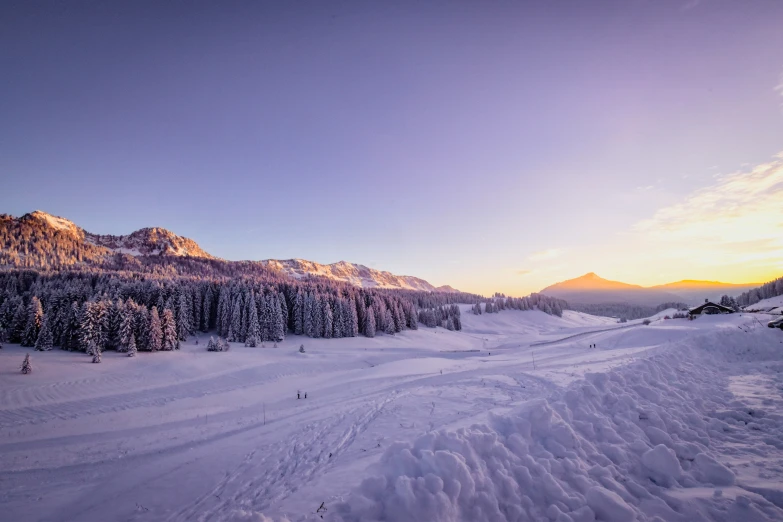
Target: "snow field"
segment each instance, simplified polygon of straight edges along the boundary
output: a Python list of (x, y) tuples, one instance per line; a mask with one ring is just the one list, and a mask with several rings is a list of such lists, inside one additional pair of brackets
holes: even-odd
[[(780, 438), (780, 331), (761, 327), (747, 315), (703, 317), (695, 321), (670, 320), (618, 329), (613, 320), (568, 312), (561, 319), (537, 312), (504, 311), (497, 314), (463, 314), (464, 332), (425, 328), (392, 336), (331, 340), (290, 337), (276, 348), (247, 348), (234, 344), (228, 353), (206, 353), (206, 338), (185, 343), (180, 352), (141, 354), (132, 359), (109, 351), (97, 366), (86, 355), (57, 351), (33, 354), (34, 373), (26, 377), (16, 372), (26, 349), (7, 345), (0, 353), (0, 510), (9, 520), (98, 521), (365, 520), (652, 520), (696, 520), (779, 519), (783, 445)], [(309, 392), (308, 399), (296, 400), (296, 391)]]
[[(590, 374), (547, 399), (535, 399), (506, 414), (490, 414), (490, 422), (457, 430), (429, 433), (409, 443), (398, 443), (385, 450), (376, 475), (366, 479), (338, 508), (340, 520), (443, 520), (503, 521), (526, 520), (585, 521), (669, 520), (783, 520), (783, 473), (773, 477), (774, 488), (755, 487), (723, 463), (733, 457), (764, 452), (779, 465), (783, 456), (783, 409), (772, 412), (749, 407), (731, 396), (726, 372), (739, 369), (728, 363), (775, 361), (773, 372), (780, 373), (783, 347), (779, 333), (758, 328), (747, 331), (725, 328), (669, 346), (658, 355), (606, 373)], [(735, 486), (729, 496), (720, 488)]]

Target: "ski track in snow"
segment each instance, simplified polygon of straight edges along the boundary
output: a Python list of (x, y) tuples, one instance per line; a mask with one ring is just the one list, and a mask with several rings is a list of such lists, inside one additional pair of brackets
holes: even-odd
[[(591, 372), (607, 372), (697, 340), (720, 328), (737, 333), (737, 326), (754, 321), (739, 317), (655, 322), (652, 326), (607, 329), (607, 320), (574, 313), (560, 319), (535, 312), (508, 311), (482, 316), (463, 315), (464, 333), (425, 329), (392, 337), (340, 340), (287, 339), (278, 350), (238, 348), (223, 354), (209, 354), (188, 342), (180, 353), (140, 354), (134, 361), (108, 352), (102, 365), (84, 364), (84, 355), (59, 352), (32, 355), (37, 370), (26, 378), (0, 370), (0, 511), (10, 520), (93, 521), (182, 521), (265, 520), (263, 514), (293, 520), (321, 520), (315, 512), (322, 501), (330, 510), (325, 518), (338, 520), (334, 506), (351, 501), (361, 478), (376, 473), (383, 454), (394, 455), (395, 440), (410, 441), (431, 430), (466, 428), (491, 421), (490, 414), (508, 415), (528, 400), (556, 396)], [(783, 507), (783, 438), (772, 429), (783, 416), (781, 367), (774, 359), (766, 367), (739, 357), (735, 363), (725, 362), (713, 388), (725, 406), (708, 414), (731, 429), (709, 449), (727, 462), (738, 478), (735, 486), (723, 488), (727, 500), (745, 495), (766, 514)], [(25, 350), (11, 346), (0, 353), (2, 368), (14, 368)], [(706, 502), (714, 488), (671, 490), (672, 496), (688, 494), (693, 502)], [(586, 500), (593, 503), (609, 493), (596, 492)], [(309, 399), (296, 400), (297, 390), (310, 392)], [(301, 341), (309, 348), (305, 355), (295, 353)], [(755, 417), (747, 408), (765, 411)]]

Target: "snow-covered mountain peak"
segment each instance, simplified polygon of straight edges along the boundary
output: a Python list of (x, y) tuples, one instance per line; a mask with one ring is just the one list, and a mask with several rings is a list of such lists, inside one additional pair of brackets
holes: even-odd
[(35, 219), (43, 222), (54, 229), (71, 233), (75, 236), (80, 237), (84, 234), (83, 230), (70, 220), (38, 210), (36, 210), (23, 216), (22, 219)]
[(86, 233), (87, 240), (94, 244), (108, 248), (116, 252), (135, 256), (146, 255), (188, 256), (214, 259), (212, 255), (206, 252), (194, 241), (188, 238), (179, 236), (164, 228), (156, 227), (146, 227), (138, 230), (130, 234), (117, 236), (113, 235), (101, 235)]
[(283, 260), (269, 259), (261, 262), (271, 269), (282, 272), (294, 278), (301, 278), (309, 276), (318, 276), (347, 283), (364, 288), (380, 288), (431, 291), (437, 290), (433, 285), (422, 279), (411, 276), (399, 276), (386, 271), (376, 270), (363, 265), (344, 261), (328, 264), (322, 264), (302, 259), (295, 259)]

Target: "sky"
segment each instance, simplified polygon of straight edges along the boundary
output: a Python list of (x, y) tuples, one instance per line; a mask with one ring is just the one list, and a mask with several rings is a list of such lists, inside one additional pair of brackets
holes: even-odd
[(683, 279), (761, 282), (783, 275), (783, 11), (783, 2), (772, 0), (477, 1), (379, 2), (309, 1), (135, 2), (4, 0), (0, 8), (0, 211), (17, 216), (38, 209), (70, 219), (90, 232), (121, 234), (156, 225), (194, 239), (208, 252), (227, 259), (303, 258), (323, 263), (345, 260), (474, 292), (522, 295), (586, 272), (648, 286)]

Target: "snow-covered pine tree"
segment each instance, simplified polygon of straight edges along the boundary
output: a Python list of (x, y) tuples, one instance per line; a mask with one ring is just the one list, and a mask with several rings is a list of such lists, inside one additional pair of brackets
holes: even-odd
[(140, 350), (150, 351), (150, 321), (151, 313), (142, 305), (136, 305), (135, 302), (133, 307), (134, 323), (134, 333), (136, 338), (137, 348)]
[(227, 286), (223, 285), (220, 290), (219, 295), (216, 323), (216, 327), (218, 336), (223, 336), (227, 335), (231, 320), (232, 309), (230, 299), (230, 293)]
[(233, 306), (233, 310), (231, 318), (230, 331), (231, 335), (227, 340), (231, 342), (244, 342), (244, 338), (241, 337), (242, 327), (242, 305), (241, 294), (236, 296)]
[(280, 309), (280, 316), (282, 320), (282, 334), (284, 338), (288, 329), (289, 319), (289, 313), (287, 301), (286, 296), (282, 291), (277, 294), (277, 299)]
[(28, 321), (28, 309), (24, 304), (21, 298), (20, 298), (14, 314), (10, 337), (10, 342), (14, 343), (18, 343), (22, 342)]
[(106, 346), (115, 349), (120, 349), (121, 345), (120, 337), (121, 323), (123, 313), (124, 303), (120, 299), (106, 304)]
[(359, 332), (359, 326), (360, 322), (358, 317), (357, 308), (357, 302), (363, 302), (363, 298), (360, 296), (358, 300), (351, 297), (348, 308), (348, 325), (349, 337), (354, 337), (358, 336)]
[(387, 308), (385, 315), (385, 328), (384, 333), (391, 335), (394, 335), (395, 331), (394, 321), (391, 310)]
[(81, 309), (76, 301), (73, 301), (67, 311), (67, 318), (64, 329), (62, 333), (61, 344), (61, 348), (70, 351), (77, 350), (79, 346), (79, 334)]
[(314, 332), (315, 328), (314, 321), (314, 314), (315, 302), (312, 293), (308, 292), (303, 299), (303, 334), (309, 337), (314, 337)]
[(333, 334), (334, 327), (333, 322), (333, 313), (330, 305), (327, 299), (324, 299), (322, 303), (322, 309), (323, 337), (327, 338), (331, 338)]
[(24, 332), (21, 341), (21, 345), (27, 347), (33, 347), (35, 344), (42, 325), (43, 317), (43, 311), (41, 302), (35, 295), (31, 300), (27, 310), (27, 320)]
[(102, 363), (101, 359), (102, 353), (101, 347), (97, 344), (93, 342), (92, 342), (90, 347), (90, 351), (93, 357), (92, 359), (92, 363)]
[(212, 315), (212, 309), (213, 293), (212, 286), (208, 284), (204, 295), (203, 304), (203, 312), (201, 330), (206, 333), (210, 328), (210, 323)]
[(358, 335), (359, 330), (364, 333), (366, 329), (365, 323), (366, 319), (367, 309), (364, 296), (361, 292), (356, 297), (352, 297), (352, 304), (351, 309), (355, 312), (356, 320), (356, 326), (353, 330), (356, 332), (354, 336)]
[(304, 299), (302, 290), (301, 289), (297, 291), (293, 304), (293, 330), (296, 335), (302, 335), (304, 332)]
[[(273, 301), (273, 318), (271, 336), (271, 340), (275, 342), (280, 342), (285, 338), (286, 324), (284, 317), (284, 308), (285, 297), (281, 294), (275, 294)], [(281, 306), (281, 302), (284, 304)]]
[(369, 338), (373, 338), (376, 332), (375, 315), (372, 305), (366, 308), (366, 314), (364, 335)]
[(313, 306), (313, 337), (318, 338), (323, 337), (324, 327), (324, 312), (325, 300), (322, 295), (318, 295), (315, 300)]
[(33, 367), (30, 359), (30, 355), (31, 354), (27, 353), (20, 368), (22, 374), (27, 374), (32, 373)]
[(332, 315), (332, 329), (331, 338), (342, 338), (344, 335), (344, 329), (345, 329), (343, 316), (344, 304), (342, 298), (339, 297), (333, 300)]
[(161, 330), (162, 334), (161, 339), (161, 346), (163, 350), (168, 351), (179, 349), (179, 342), (177, 325), (173, 313), (171, 309), (165, 309), (161, 317)]
[(197, 331), (201, 331), (202, 319), (202, 313), (203, 309), (202, 302), (202, 294), (200, 290), (197, 286), (192, 286), (190, 293), (190, 301), (192, 302), (190, 328), (190, 334), (193, 334)]
[(267, 293), (259, 298), (260, 320), (260, 324), (261, 340), (265, 342), (272, 340), (275, 328), (275, 322), (279, 314), (278, 305), (271, 293)]
[(130, 341), (133, 336), (135, 343), (134, 328), (134, 318), (133, 301), (129, 299), (127, 303), (124, 304), (121, 310), (120, 316), (119, 337), (119, 341), (117, 349), (120, 352), (125, 352), (129, 351)]
[(386, 308), (384, 303), (382, 299), (379, 298), (374, 301), (372, 306), (375, 317), (375, 324), (376, 332), (380, 331), (381, 332), (385, 332), (385, 326)]
[(251, 291), (250, 297), (247, 301), (247, 311), (248, 321), (246, 342), (246, 346), (255, 347), (261, 338), (261, 334), (257, 311), (256, 304), (256, 300), (253, 292)]
[(137, 352), (137, 347), (135, 337), (135, 335), (131, 332), (129, 339), (126, 345), (126, 350), (128, 354), (128, 357), (135, 357)]
[(162, 349), (163, 335), (161, 320), (158, 311), (157, 306), (153, 306), (149, 314), (149, 323), (148, 332), (147, 349), (152, 352), (160, 351)]
[(210, 338), (207, 345), (207, 351), (213, 352), (218, 350), (217, 344), (213, 336), (210, 336)]
[(37, 339), (35, 345), (35, 349), (39, 351), (48, 351), (52, 350), (53, 346), (53, 340), (50, 325), (49, 327), (50, 322), (49, 318), (47, 314), (45, 314), (41, 328)]
[(178, 341), (185, 341), (192, 331), (191, 324), (191, 319), (192, 313), (190, 309), (188, 295), (190, 294), (184, 289), (180, 293), (178, 303), (177, 314), (175, 315), (176, 327), (176, 333)]
[(450, 331), (454, 331), (455, 329), (453, 319), (454, 318), (450, 317), (446, 320), (446, 329)]

